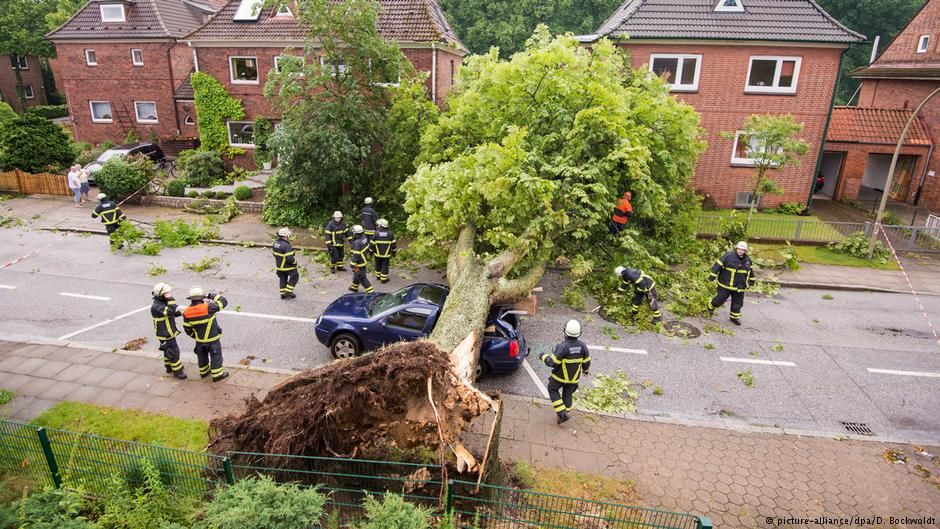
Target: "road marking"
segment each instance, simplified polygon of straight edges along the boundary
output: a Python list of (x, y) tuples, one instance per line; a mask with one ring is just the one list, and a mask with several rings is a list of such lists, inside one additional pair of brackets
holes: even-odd
[(150, 304), (146, 306), (142, 307), (126, 313), (104, 321), (83, 329), (71, 333), (58, 338), (58, 340), (66, 340), (75, 336), (97, 328), (114, 322), (150, 308)]
[(634, 354), (647, 355), (648, 351), (640, 349), (634, 349), (614, 347), (604, 346), (599, 346), (589, 345), (588, 348), (592, 350), (617, 352)]
[(867, 372), (874, 373), (896, 375), (912, 376), (923, 377), (940, 378), (940, 373), (924, 372), (912, 371), (892, 370), (871, 368), (867, 368)]
[(796, 364), (792, 362), (784, 361), (777, 361), (753, 359), (742, 358), (726, 357), (720, 357), (720, 360), (727, 362), (748, 363), (753, 364), (770, 365), (785, 366), (794, 367)]
[(523, 362), (523, 366), (531, 378), (539, 389), (543, 397), (547, 399), (549, 398), (548, 390), (544, 383), (538, 377), (534, 370), (531, 366), (527, 358)]
[(7, 285), (0, 285), (0, 289), (9, 290), (13, 290), (17, 288), (15, 286)]
[(316, 319), (297, 317), (268, 314), (247, 312), (224, 311), (224, 315), (231, 315), (266, 319), (292, 321), (310, 323), (315, 323)]
[(60, 292), (59, 295), (61, 296), (78, 298), (95, 300), (104, 301), (110, 301), (111, 298), (107, 297), (90, 295), (81, 294), (64, 292)]

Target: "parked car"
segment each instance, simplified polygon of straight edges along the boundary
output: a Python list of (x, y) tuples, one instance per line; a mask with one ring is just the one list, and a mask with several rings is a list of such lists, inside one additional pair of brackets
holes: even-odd
[(90, 182), (94, 182), (94, 173), (100, 170), (106, 161), (111, 158), (116, 156), (123, 157), (139, 154), (143, 154), (150, 158), (153, 162), (162, 167), (165, 165), (166, 158), (161, 148), (157, 145), (150, 142), (139, 142), (126, 144), (114, 147), (105, 151), (94, 161), (85, 166), (84, 170), (88, 172)]
[[(437, 284), (417, 283), (391, 293), (347, 294), (332, 302), (316, 320), (315, 331), (318, 340), (328, 347), (335, 358), (349, 358), (400, 341), (409, 341), (428, 336), (435, 326), (449, 291), (448, 286)], [(521, 329), (519, 315), (523, 313), (506, 307), (495, 306), (491, 310), (486, 323), (478, 363), (477, 377), (492, 373), (509, 373), (519, 368), (529, 352)]]

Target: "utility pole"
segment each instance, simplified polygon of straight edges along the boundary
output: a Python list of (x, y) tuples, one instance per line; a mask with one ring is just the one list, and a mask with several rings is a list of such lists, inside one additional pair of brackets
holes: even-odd
[[(867, 258), (871, 260), (874, 250), (874, 245), (881, 227), (887, 200), (891, 187), (893, 178), (900, 152), (912, 124), (915, 119), (922, 108), (926, 103), (940, 92), (940, 86), (932, 92), (917, 106), (908, 120), (903, 130), (897, 143), (889, 169), (886, 182), (876, 217), (874, 227), (870, 236)], [(929, 159), (924, 162), (929, 164)]]

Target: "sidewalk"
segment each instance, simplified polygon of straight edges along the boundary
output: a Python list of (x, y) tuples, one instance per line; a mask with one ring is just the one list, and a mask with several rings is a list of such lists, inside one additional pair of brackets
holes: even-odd
[[(708, 515), (718, 527), (748, 528), (768, 527), (764, 517), (881, 516), (885, 526), (912, 527), (917, 525), (888, 522), (888, 517), (935, 517), (933, 522), (922, 527), (937, 527), (940, 511), (940, 447), (924, 447), (932, 456), (918, 455), (910, 445), (887, 444), (875, 441), (843, 440), (673, 424), (576, 412), (567, 427), (556, 426), (550, 406), (544, 402), (518, 397), (506, 397), (500, 452), (503, 460), (525, 460), (537, 465), (567, 468), (634, 481), (645, 506)], [(217, 385), (195, 377), (183, 382), (165, 376), (156, 353), (117, 353), (51, 345), (33, 345), (0, 341), (0, 387), (16, 391), (16, 400), (0, 410), (19, 420), (28, 420), (63, 399), (204, 419), (242, 411), (244, 398), (253, 392), (260, 397), (288, 375), (233, 367), (231, 379)], [(881, 456), (888, 447), (902, 451), (911, 459), (904, 465), (887, 463)], [(488, 429), (478, 422), (467, 436), (468, 443), (480, 442)], [(189, 363), (186, 371), (197, 372)]]

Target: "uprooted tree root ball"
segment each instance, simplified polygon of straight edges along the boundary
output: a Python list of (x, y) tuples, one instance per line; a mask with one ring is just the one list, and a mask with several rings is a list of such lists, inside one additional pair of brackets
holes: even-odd
[[(472, 419), (489, 409), (489, 404), (470, 386), (459, 381), (452, 369), (448, 354), (432, 342), (424, 340), (388, 346), (372, 354), (345, 361), (338, 361), (318, 369), (298, 374), (272, 389), (262, 402), (253, 396), (247, 398), (247, 410), (240, 416), (230, 416), (212, 421), (210, 450), (219, 453), (234, 451), (313, 456), (334, 456), (364, 458), (379, 457), (395, 449), (408, 450), (419, 447), (439, 448), (441, 436), (434, 410), (436, 406), (444, 439), (448, 445), (457, 441)], [(432, 380), (433, 407), (428, 397), (428, 377)]]

